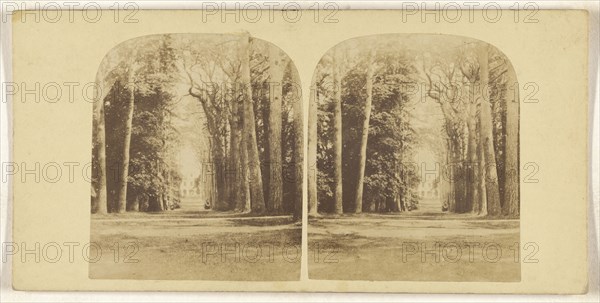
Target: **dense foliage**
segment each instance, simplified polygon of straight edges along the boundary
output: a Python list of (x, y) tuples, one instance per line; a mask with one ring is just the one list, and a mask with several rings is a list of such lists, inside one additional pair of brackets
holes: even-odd
[[(402, 163), (410, 158), (417, 140), (409, 119), (410, 113), (407, 106), (410, 97), (402, 88), (416, 81), (416, 71), (405, 54), (394, 52), (378, 52), (375, 59), (376, 70), (373, 81), (373, 109), (370, 120), (364, 181), (365, 188), (363, 210), (380, 212), (400, 211), (403, 204), (405, 208), (416, 208), (417, 200), (413, 193), (419, 180), (415, 170), (402, 170)], [(357, 172), (359, 145), (362, 130), (366, 92), (366, 84), (367, 57), (364, 51), (351, 55), (347, 60), (347, 65), (342, 82), (343, 160), (343, 192), (344, 211), (352, 211), (358, 174), (352, 172)], [(320, 98), (318, 132), (319, 136), (318, 149), (318, 170), (319, 208), (323, 211), (332, 211), (333, 198), (332, 149), (332, 96), (330, 67), (332, 61), (321, 61), (321, 76), (316, 83)]]

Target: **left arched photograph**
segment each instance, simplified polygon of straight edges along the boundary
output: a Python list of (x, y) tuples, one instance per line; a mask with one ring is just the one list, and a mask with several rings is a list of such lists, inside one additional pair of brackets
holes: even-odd
[(89, 277), (96, 279), (204, 280), (236, 280), (271, 281), (300, 279), (301, 245), (303, 136), (301, 87), (298, 73), (291, 59), (277, 46), (246, 33), (229, 34), (166, 34), (137, 37), (118, 44), (106, 54), (97, 71), (93, 120), (90, 252)]

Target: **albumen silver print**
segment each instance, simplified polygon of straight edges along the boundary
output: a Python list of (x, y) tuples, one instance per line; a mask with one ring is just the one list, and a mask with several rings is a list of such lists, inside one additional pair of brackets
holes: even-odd
[[(594, 71), (593, 18), (586, 10), (532, 10), (522, 2), (504, 10), (424, 10), (412, 6), (406, 10), (333, 9), (322, 3), (309, 9), (223, 10), (217, 5), (207, 10), (100, 10), (92, 23), (88, 10), (41, 11), (12, 10), (11, 35), (10, 81), (6, 86), (10, 147), (1, 167), (8, 191), (9, 228), (2, 231), (2, 284), (29, 291), (170, 291), (261, 292), (584, 294), (596, 284), (589, 270), (594, 264), (590, 190), (591, 78)], [(2, 301), (16, 300), (3, 287)]]
[(309, 173), (309, 249), (316, 258), (309, 258), (310, 277), (315, 279), (366, 280), (515, 281), (520, 280), (520, 263), (515, 258), (519, 243), (519, 101), (516, 74), (509, 60), (500, 50), (485, 42), (460, 36), (421, 34), (388, 34), (354, 38), (340, 43), (326, 53), (317, 66), (313, 79), (315, 91), (310, 109), (308, 159), (317, 166)]
[(123, 263), (116, 264), (109, 257), (90, 264), (90, 277), (95, 278), (240, 280), (298, 280), (301, 254), (302, 168), (302, 112), (301, 91), (295, 66), (288, 56), (274, 44), (244, 34), (169, 34), (140, 37), (119, 44), (107, 54), (100, 67), (97, 80), (105, 93), (94, 107), (94, 134), (91, 239), (103, 251), (109, 251), (115, 242), (125, 246)]

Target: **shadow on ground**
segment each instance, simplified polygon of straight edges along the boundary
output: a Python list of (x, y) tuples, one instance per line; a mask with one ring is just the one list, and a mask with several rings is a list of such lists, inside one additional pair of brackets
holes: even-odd
[(324, 216), (309, 219), (308, 233), (309, 255), (309, 275), (310, 279), (335, 280), (407, 281), (492, 281), (513, 282), (520, 281), (520, 266), (518, 253), (519, 241), (519, 220), (487, 220), (471, 215), (455, 215), (449, 214), (439, 215), (391, 213), (381, 214), (345, 215), (336, 217)]
[(301, 225), (292, 221), (292, 216), (252, 217), (247, 214), (223, 213), (204, 211), (173, 211), (161, 213), (133, 213), (92, 216), (91, 230), (92, 256), (96, 256), (98, 251), (100, 256), (89, 265), (89, 277), (96, 279), (193, 280), (270, 281), (298, 280), (300, 276), (301, 244)]

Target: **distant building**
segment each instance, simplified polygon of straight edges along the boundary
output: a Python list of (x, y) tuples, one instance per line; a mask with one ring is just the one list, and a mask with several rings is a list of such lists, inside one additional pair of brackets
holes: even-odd
[(426, 181), (421, 181), (418, 185), (417, 192), (420, 198), (425, 199), (434, 199), (438, 198), (438, 190), (434, 180), (424, 180)]
[(197, 196), (201, 193), (200, 192), (199, 188), (196, 183), (197, 177), (192, 174), (187, 175), (183, 176), (182, 181), (180, 187), (180, 193), (181, 197), (190, 197)]

